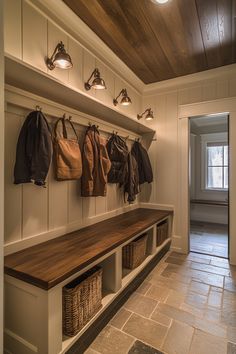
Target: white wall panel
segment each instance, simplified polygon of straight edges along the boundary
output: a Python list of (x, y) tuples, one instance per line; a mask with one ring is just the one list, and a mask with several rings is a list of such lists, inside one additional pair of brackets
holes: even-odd
[(23, 238), (27, 238), (32, 236), (46, 232), (48, 229), (48, 189), (32, 184), (23, 184), (23, 208), (22, 212), (23, 226)]
[[(83, 83), (86, 82), (89, 78), (96, 66), (95, 58), (94, 57), (91, 53), (84, 49), (83, 52)], [(95, 97), (95, 90), (91, 88), (89, 91), (85, 91), (87, 90), (84, 87), (84, 83), (83, 86), (84, 93), (85, 92), (91, 96)], [(103, 75), (103, 73), (101, 70), (100, 74)]]
[(21, 21), (21, 0), (5, 0), (4, 3), (4, 48), (5, 52), (14, 56), (20, 59), (22, 58), (22, 48), (21, 44), (22, 44)]
[(203, 101), (207, 101), (211, 100), (216, 99), (217, 96), (216, 91), (216, 83), (215, 81), (211, 81), (203, 84), (202, 93), (202, 97)]
[(70, 38), (68, 40), (68, 52), (71, 57), (73, 65), (73, 67), (68, 71), (69, 79), (69, 85), (77, 89), (83, 90), (84, 85), (83, 78), (83, 49), (77, 42)]
[(81, 180), (77, 181), (69, 181), (68, 184), (68, 222), (69, 224), (75, 222), (82, 222), (82, 207), (81, 188)]
[[(62, 41), (65, 47), (66, 51), (68, 50), (68, 39), (67, 35), (56, 26), (48, 20), (48, 49), (47, 54), (50, 58), (57, 44), (61, 41)], [(51, 75), (64, 83), (68, 83), (68, 80), (69, 70), (62, 69), (58, 68), (54, 68), (56, 69), (50, 70), (48, 68), (48, 73)]]
[(190, 91), (190, 89), (188, 88), (184, 88), (186, 89), (182, 89), (178, 91), (178, 104), (185, 104), (189, 103), (190, 99), (189, 97)]
[(229, 96), (229, 80), (227, 79), (223, 80), (218, 80), (217, 83), (217, 89), (216, 87), (217, 93), (217, 98), (224, 98)]
[(5, 226), (5, 243), (13, 242), (21, 239), (22, 215), (22, 186), (13, 184), (13, 180), (14, 167), (16, 152), (16, 144), (21, 127), (22, 121), (22, 116), (10, 113), (6, 113), (5, 120), (5, 137), (6, 135), (5, 144)]
[(95, 211), (96, 215), (98, 215), (106, 213), (107, 209), (107, 196), (105, 197), (96, 197), (95, 202)]
[(49, 230), (52, 230), (58, 228), (67, 224), (68, 220), (68, 181), (61, 181), (59, 182), (55, 180), (55, 176), (52, 165), (50, 171), (48, 178), (48, 190), (49, 196), (48, 194), (49, 202), (48, 206), (49, 226)]
[(202, 87), (200, 86), (195, 86), (197, 87), (192, 87), (188, 89), (189, 93), (189, 100), (185, 103), (189, 103), (200, 102), (202, 99)]
[(37, 68), (45, 72), (48, 70), (45, 63), (45, 59), (47, 55), (47, 21), (45, 17), (31, 6), (27, 2), (23, 1), (23, 12), (22, 16), (23, 26), (23, 60), (28, 63)]
[(96, 214), (96, 197), (82, 197), (83, 215), (83, 219), (86, 220), (88, 218), (94, 217)]
[(234, 77), (233, 77), (229, 79), (229, 95), (230, 97), (234, 96), (232, 97), (236, 96), (236, 78)]

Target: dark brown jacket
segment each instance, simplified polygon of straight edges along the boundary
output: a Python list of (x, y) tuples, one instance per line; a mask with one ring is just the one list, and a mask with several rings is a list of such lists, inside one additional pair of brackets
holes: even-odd
[(81, 195), (85, 197), (90, 196), (105, 196), (107, 189), (107, 176), (110, 169), (111, 165), (106, 148), (106, 143), (105, 139), (101, 138), (97, 129), (95, 125), (87, 129), (84, 142), (82, 156), (83, 167), (82, 182)]

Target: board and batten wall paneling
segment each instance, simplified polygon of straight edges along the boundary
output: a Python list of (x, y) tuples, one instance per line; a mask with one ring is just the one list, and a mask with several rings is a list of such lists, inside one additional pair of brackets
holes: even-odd
[(26, 2), (23, 2), (22, 12), (23, 10), (22, 18), (23, 42), (23, 61), (34, 66), (43, 71), (47, 73), (47, 68), (45, 64), (45, 58), (47, 51), (47, 21), (45, 17)]
[[(107, 184), (107, 196), (103, 197), (81, 197), (81, 181), (56, 181), (53, 162), (51, 165), (46, 182), (47, 187), (43, 188), (33, 184), (13, 185), (14, 180), (13, 177), (17, 142), (20, 130), (25, 118), (30, 111), (12, 106), (8, 104), (5, 113), (5, 134), (6, 138), (5, 143), (5, 245), (19, 243), (19, 249), (21, 244), (25, 246), (27, 239), (34, 243), (33, 239), (45, 240), (62, 234), (84, 226), (88, 224), (122, 212), (129, 207), (128, 203), (124, 201), (123, 189), (117, 185), (111, 184)], [(75, 124), (81, 147), (82, 148), (86, 128), (78, 124)], [(49, 116), (47, 117), (52, 127), (56, 119)], [(101, 131), (101, 135), (106, 141), (110, 135)], [(72, 129), (68, 125), (68, 136), (72, 138), (73, 134)], [(137, 206), (138, 200), (130, 208)], [(131, 149), (131, 141), (129, 140), (128, 145)]]
[(21, 23), (22, 13), (22, 0), (8, 0), (4, 2), (4, 51), (14, 56), (19, 59), (22, 59), (22, 28)]
[(18, 240), (21, 238), (22, 230), (22, 185), (13, 185), (13, 175), (15, 159), (16, 151), (16, 144), (19, 134), (22, 125), (23, 117), (14, 113), (5, 113), (5, 136), (7, 137), (5, 140), (5, 202), (5, 242), (13, 242)]
[(68, 71), (69, 79), (69, 85), (70, 85), (75, 88), (81, 90), (83, 90), (84, 85), (83, 78), (83, 49), (77, 42), (70, 38), (69, 37), (68, 47), (68, 51), (70, 54), (71, 58), (76, 58), (76, 60), (73, 60), (73, 67)]

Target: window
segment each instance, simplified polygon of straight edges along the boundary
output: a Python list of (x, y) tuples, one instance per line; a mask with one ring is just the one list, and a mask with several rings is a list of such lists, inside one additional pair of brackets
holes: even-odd
[(206, 161), (207, 165), (206, 172), (206, 189), (211, 189), (224, 190), (228, 189), (228, 147), (227, 143), (207, 142), (206, 147)]

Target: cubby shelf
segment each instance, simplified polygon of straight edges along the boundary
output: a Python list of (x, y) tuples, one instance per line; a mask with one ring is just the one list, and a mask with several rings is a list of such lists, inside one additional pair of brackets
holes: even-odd
[(63, 339), (62, 350), (59, 354), (64, 354), (68, 348), (72, 346), (91, 325), (101, 314), (114, 300), (124, 289), (126, 287), (134, 280), (137, 276), (148, 264), (171, 240), (170, 236), (169, 238), (164, 241), (161, 246), (157, 247), (155, 253), (151, 255), (147, 255), (143, 262), (139, 266), (132, 270), (128, 269), (122, 269), (122, 279), (120, 288), (116, 293), (108, 291), (103, 292), (102, 307), (98, 312), (83, 328), (78, 334), (73, 337), (64, 337)]

